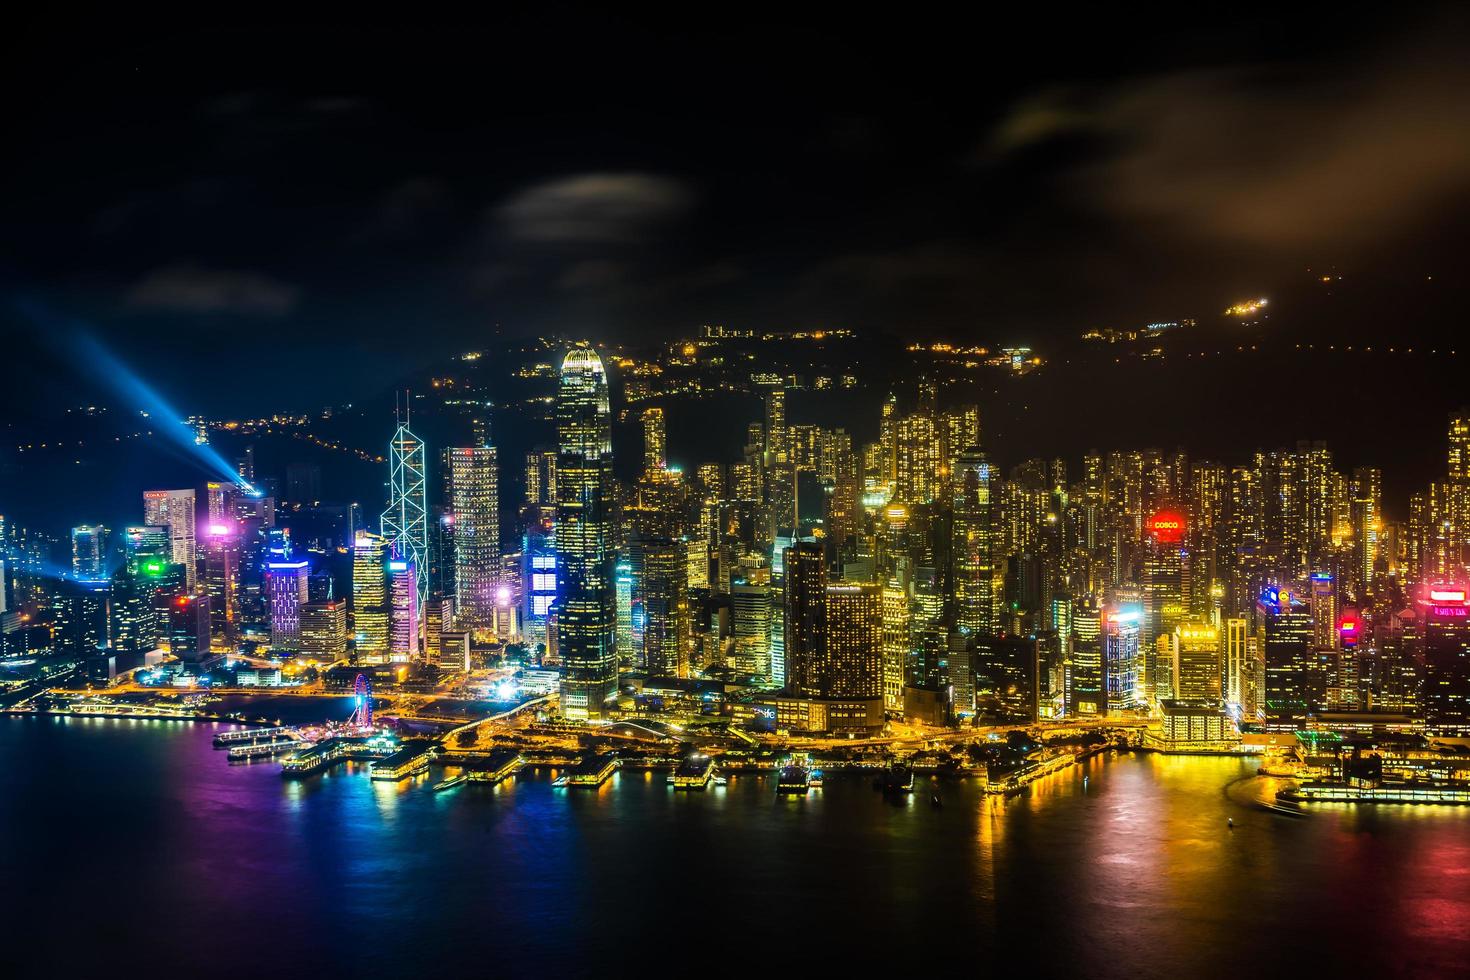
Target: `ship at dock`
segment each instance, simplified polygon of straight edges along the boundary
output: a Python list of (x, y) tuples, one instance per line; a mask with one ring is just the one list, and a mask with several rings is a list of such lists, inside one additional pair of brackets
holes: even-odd
[(821, 771), (810, 766), (805, 756), (796, 756), (778, 769), (776, 791), (778, 795), (806, 795), (811, 789), (819, 789), (823, 783)]

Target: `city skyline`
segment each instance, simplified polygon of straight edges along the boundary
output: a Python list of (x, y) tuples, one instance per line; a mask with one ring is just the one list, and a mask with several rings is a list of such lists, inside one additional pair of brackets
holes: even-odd
[(1045, 977), (1461, 976), (1470, 952), (1470, 352), (1465, 234), (1470, 221), (1470, 13), (1458, 5), (1027, 10), (602, 7), (558, 1), (449, 16), (295, 13), (29, 10), (14, 19), (0, 63), (10, 142), (0, 211), (0, 874), (7, 975), (380, 976), (707, 974), (992, 972)]

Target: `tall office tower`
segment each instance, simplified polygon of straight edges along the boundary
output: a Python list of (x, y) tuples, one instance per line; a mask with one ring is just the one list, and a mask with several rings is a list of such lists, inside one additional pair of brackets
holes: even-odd
[(635, 647), (633, 618), (635, 578), (633, 566), (624, 558), (617, 562), (614, 569), (615, 615), (615, 643), (622, 666), (631, 669), (643, 669), (641, 644)]
[(540, 448), (527, 453), (526, 460), (525, 487), (526, 491), (525, 503), (545, 508), (553, 508), (557, 500), (557, 450)]
[(1371, 467), (1359, 467), (1354, 470), (1350, 485), (1351, 507), (1350, 516), (1353, 546), (1353, 574), (1357, 596), (1360, 600), (1375, 595), (1378, 584), (1378, 562), (1381, 554), (1380, 539), (1383, 533), (1382, 510), (1382, 471)]
[(1299, 461), (1297, 473), (1301, 486), (1299, 518), (1306, 561), (1310, 567), (1324, 562), (1331, 547), (1334, 475), (1331, 455), (1323, 441), (1298, 441), (1296, 454)]
[(687, 582), (689, 590), (706, 590), (711, 587), (710, 576), (710, 548), (708, 538), (701, 536), (697, 527), (692, 537), (681, 538), (685, 556)]
[(63, 580), (57, 583), (52, 600), (54, 613), (54, 650), (58, 656), (79, 660), (92, 656), (97, 650), (111, 646), (110, 625), (111, 583), (105, 580)]
[(302, 649), (302, 608), (308, 601), (309, 562), (303, 560), (266, 563), (266, 590), (270, 619), (270, 644), (273, 651), (294, 653)]
[(1313, 622), (1313, 646), (1317, 649), (1337, 648), (1339, 644), (1338, 623), (1338, 599), (1335, 581), (1331, 572), (1317, 571), (1310, 574), (1308, 599), (1309, 609)]
[(183, 595), (174, 600), (169, 609), (168, 635), (171, 653), (184, 664), (197, 665), (208, 658), (210, 653), (210, 598), (206, 595)]
[(1424, 677), (1420, 700), (1426, 733), (1430, 735), (1458, 738), (1470, 737), (1470, 599), (1464, 586), (1436, 583), (1425, 589), (1426, 595), (1417, 604), (1423, 618)]
[(884, 705), (886, 710), (902, 711), (904, 703), (904, 690), (910, 652), (910, 637), (912, 625), (911, 601), (908, 588), (897, 578), (890, 578), (882, 591), (882, 669)]
[(946, 465), (952, 466), (952, 460), (965, 451), (976, 448), (980, 445), (980, 424), (979, 409), (977, 405), (971, 404), (956, 407), (945, 413), (942, 420)]
[(1308, 715), (1322, 709), (1326, 686), (1325, 671), (1320, 670), (1312, 652), (1313, 624), (1307, 607), (1284, 590), (1274, 589), (1261, 596), (1258, 614), (1264, 625), (1265, 718), (1268, 731), (1294, 731), (1303, 728)]
[(785, 553), (793, 543), (793, 538), (778, 535), (773, 546), (771, 556), (771, 571), (772, 607), (770, 641), (769, 645), (771, 662), (770, 677), (772, 685), (783, 688), (788, 687), (788, 677), (785, 634), (786, 630), (786, 596)]
[(255, 448), (252, 444), (246, 446), (243, 455), (236, 462), (236, 469), (246, 483), (253, 484), (256, 478), (255, 469)]
[(1221, 699), (1221, 646), (1220, 631), (1215, 627), (1204, 623), (1195, 622), (1178, 625), (1175, 630), (1173, 677), (1175, 700), (1218, 705)]
[(454, 600), (447, 597), (431, 595), (424, 609), (423, 640), (423, 656), (427, 663), (460, 669), (451, 643), (451, 651), (441, 664), (441, 658), (445, 649), (444, 638), (453, 623), (454, 611)]
[(548, 633), (549, 618), (557, 595), (557, 561), (550, 518), (543, 518), (526, 526), (522, 542), (520, 579), (523, 602), (522, 609), (523, 629), (529, 642), (533, 644), (548, 644), (551, 638)]
[(1462, 409), (1451, 414), (1448, 429), (1448, 478), (1454, 482), (1470, 482), (1470, 410)]
[(1221, 637), (1222, 655), (1222, 685), (1224, 702), (1236, 711), (1242, 710), (1246, 700), (1246, 693), (1250, 682), (1247, 644), (1248, 628), (1247, 620), (1242, 617), (1229, 617), (1223, 620)]
[(75, 578), (88, 581), (106, 579), (106, 548), (107, 528), (99, 525), (82, 525), (71, 529), (72, 555), (72, 573)]
[(424, 605), (418, 600), (417, 585), (420, 578), (412, 556), (390, 549), (386, 566), (390, 606), (389, 659), (393, 662), (406, 662), (417, 659), (422, 652), (421, 637), (421, 611)]
[(345, 657), (348, 637), (346, 617), (347, 603), (341, 599), (308, 603), (300, 608), (300, 655), (319, 662), (333, 662)]
[(989, 634), (997, 632), (996, 601), (996, 569), (994, 560), (992, 467), (983, 453), (969, 448), (956, 458), (955, 479), (958, 490), (953, 509), (954, 544), (953, 549), (956, 623), (976, 633)]
[(1068, 617), (1070, 626), (1069, 651), (1065, 672), (1066, 688), (1065, 702), (1067, 716), (1104, 714), (1107, 710), (1107, 702), (1103, 658), (1102, 623), (1104, 612), (1094, 597), (1087, 596), (1071, 602)]
[(730, 593), (732, 609), (735, 666), (740, 672), (765, 677), (771, 676), (770, 655), (770, 637), (773, 600), (769, 582), (753, 582), (741, 577), (732, 581)]
[(826, 608), (826, 591), (827, 577), (822, 546), (816, 542), (796, 540), (782, 554), (784, 589), (784, 610), (783, 633), (786, 683), (789, 690), (798, 696), (819, 697), (823, 695), (823, 666)]
[(168, 527), (172, 563), (184, 566), (187, 586), (191, 591), (197, 582), (195, 522), (195, 491), (191, 488), (179, 490), (157, 490), (144, 492), (144, 524), (152, 526)]
[(881, 589), (875, 585), (832, 584), (825, 587), (825, 648), (821, 655), (819, 688), (822, 697), (866, 699), (883, 697), (882, 639), (883, 635)]
[(767, 504), (763, 540), (772, 540), (788, 528), (799, 537), (797, 487), (797, 474), (794, 464), (782, 461), (773, 463), (767, 468), (768, 478)]
[(650, 407), (643, 412), (641, 418), (643, 430), (644, 448), (643, 453), (644, 475), (661, 474), (667, 468), (667, 448), (664, 410), (660, 407)]
[(1191, 467), (1189, 477), (1190, 488), (1187, 543), (1192, 564), (1190, 575), (1191, 591), (1187, 599), (1192, 615), (1206, 619), (1213, 613), (1217, 586), (1222, 591), (1219, 544), (1227, 497), (1227, 479), (1225, 467), (1213, 463), (1199, 462)]
[[(387, 540), (390, 552), (411, 565), (416, 575), (415, 604), (420, 608), (427, 597), (427, 570), (430, 563), (425, 446), (408, 428), (405, 421), (400, 423), (389, 445), (390, 485), (389, 505), (380, 517), (381, 533)], [(414, 611), (415, 622), (418, 617), (417, 607)]]
[(821, 427), (812, 425), (790, 425), (788, 429), (788, 450), (790, 461), (799, 472), (807, 472), (818, 473), (820, 466), (823, 438)]
[(447, 499), (454, 532), (454, 591), (457, 622), (463, 630), (483, 631), (489, 628), (494, 618), (496, 594), (500, 577), (500, 542), (497, 450), (491, 446), (445, 449), (444, 466)]
[(938, 492), (942, 466), (942, 443), (934, 418), (924, 413), (903, 418), (897, 423), (895, 437), (895, 480), (893, 498), (910, 505), (924, 503), (933, 500)]
[(127, 568), (135, 571), (145, 559), (150, 558), (171, 561), (171, 551), (167, 528), (142, 525), (128, 525), (124, 530), (125, 563)]
[(765, 413), (764, 450), (770, 462), (787, 461), (789, 452), (789, 433), (786, 420), (786, 393), (784, 387), (774, 387), (767, 392), (765, 400)]
[(139, 655), (157, 648), (160, 633), (158, 612), (155, 607), (156, 579), (143, 568), (122, 569), (114, 576), (111, 594), (111, 646), (121, 654)]
[(387, 541), (381, 536), (361, 530), (354, 541), (352, 575), (352, 606), (355, 647), (359, 662), (369, 664), (386, 662), (389, 649), (389, 607), (385, 571)]
[(1146, 534), (1141, 565), (1140, 583), (1144, 616), (1140, 639), (1147, 663), (1146, 683), (1157, 692), (1163, 688), (1159, 680), (1172, 671), (1172, 664), (1160, 663), (1155, 656), (1159, 637), (1172, 637), (1175, 628), (1187, 615), (1188, 576), (1189, 566), (1186, 544), (1187, 520), (1182, 512), (1174, 509), (1161, 509), (1153, 513), (1145, 523)]
[(897, 426), (898, 424), (896, 395), (890, 393), (881, 408), (878, 450), (876, 461), (877, 465), (872, 474), (873, 485), (868, 488), (876, 491), (880, 488), (892, 492), (896, 471)]
[(1147, 703), (1140, 643), (1141, 609), (1135, 605), (1125, 605), (1110, 609), (1105, 615), (1103, 622), (1103, 669), (1108, 713), (1120, 713), (1143, 706)]
[(558, 596), (556, 606), (558, 652), (564, 667), (561, 689), (562, 712), (572, 718), (601, 718), (617, 687), (617, 661), (611, 551), (611, 510), (614, 494), (608, 387), (602, 361), (589, 346), (577, 346), (568, 352), (562, 364), (557, 402), (558, 433), (556, 547)]
[(203, 560), (203, 574), (202, 591), (210, 597), (211, 633), (232, 648), (239, 639), (241, 589), (241, 555), (240, 528), (232, 521), (210, 524), (202, 540)]
[(221, 481), (209, 481), (205, 483), (207, 522), (212, 524), (224, 521), (233, 521), (236, 517), (236, 501), (241, 494), (235, 484)]
[(643, 610), (643, 654), (639, 659), (650, 675), (662, 677), (687, 677), (689, 673), (689, 654), (690, 630), (687, 582), (687, 564), (678, 541), (665, 537), (639, 537), (629, 542), (627, 558), (634, 574), (633, 599)]

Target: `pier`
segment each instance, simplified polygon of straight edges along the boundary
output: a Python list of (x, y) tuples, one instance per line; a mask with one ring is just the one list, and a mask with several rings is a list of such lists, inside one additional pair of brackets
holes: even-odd
[(287, 778), (301, 778), (315, 774), (343, 761), (381, 760), (393, 753), (393, 743), (374, 739), (346, 737), (333, 737), (305, 748), (289, 756), (282, 762), (282, 777)]
[(514, 750), (501, 750), (492, 754), (485, 768), (469, 772), (469, 781), (477, 783), (495, 785), (516, 774), (525, 766), (525, 760), (521, 754)]
[(248, 744), (284, 739), (297, 740), (298, 736), (295, 729), (287, 727), (271, 727), (234, 730), (219, 734), (213, 740), (214, 748), (226, 748), (237, 745)]
[(619, 757), (609, 753), (602, 753), (587, 757), (570, 771), (556, 781), (556, 785), (569, 787), (592, 788), (601, 787), (617, 770), (621, 764)]
[(371, 769), (371, 779), (381, 781), (400, 781), (427, 771), (435, 749), (439, 743), (425, 739), (415, 739), (405, 743), (398, 750), (374, 763)]

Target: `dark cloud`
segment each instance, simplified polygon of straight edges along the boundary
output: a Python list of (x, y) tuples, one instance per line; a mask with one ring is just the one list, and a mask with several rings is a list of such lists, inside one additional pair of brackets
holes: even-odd
[(1095, 139), (1100, 155), (1074, 166), (1061, 182), (1085, 205), (1126, 221), (1157, 220), (1191, 234), (1270, 249), (1364, 242), (1405, 229), (1438, 203), (1470, 190), (1470, 68), (1462, 48), (1430, 37), (1419, 36), (1369, 58), (1355, 52), (1343, 59), (1309, 65), (1273, 63), (1175, 72), (1098, 87), (1046, 90), (1019, 101), (991, 133), (981, 157), (991, 162), (1065, 136)]
[(301, 288), (257, 272), (226, 269), (210, 269), (184, 264), (158, 269), (147, 274), (128, 291), (126, 300), (129, 308), (139, 311), (197, 314), (221, 313), (275, 317), (287, 315), (294, 311), (301, 296)]
[(511, 239), (532, 243), (582, 245), (616, 245), (643, 242), (657, 229), (688, 212), (695, 196), (684, 183), (666, 176), (641, 173), (589, 173), (550, 180), (519, 191), (494, 210), (498, 228)]

